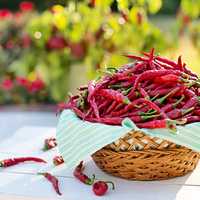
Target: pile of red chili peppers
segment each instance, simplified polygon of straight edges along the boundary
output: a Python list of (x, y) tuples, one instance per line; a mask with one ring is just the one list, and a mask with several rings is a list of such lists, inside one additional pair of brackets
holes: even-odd
[(81, 119), (93, 122), (98, 122), (113, 125), (120, 125), (122, 121), (125, 117), (129, 117), (139, 128), (148, 128), (152, 129), (157, 128), (176, 128), (176, 124), (181, 124), (181, 125), (200, 121), (200, 81), (197, 75), (191, 72), (182, 61), (180, 56), (177, 62), (158, 56), (154, 55), (154, 49), (152, 49), (150, 53), (144, 53), (144, 56), (125, 55), (128, 57), (136, 60), (134, 63), (128, 64), (119, 69), (111, 68), (107, 68), (107, 74), (103, 76), (100, 80), (92, 81), (86, 86), (79, 88), (79, 95), (71, 96), (69, 101), (61, 108), (68, 109), (72, 109)]

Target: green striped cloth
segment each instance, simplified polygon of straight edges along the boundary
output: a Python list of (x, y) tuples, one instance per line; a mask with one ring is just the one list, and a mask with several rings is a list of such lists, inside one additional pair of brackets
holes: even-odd
[[(127, 118), (122, 121), (122, 126), (116, 126), (106, 125), (98, 123), (93, 123), (81, 120), (82, 119), (78, 118), (74, 112), (70, 110), (64, 110), (61, 115), (58, 123), (57, 130), (57, 134), (56, 134), (59, 152), (62, 156), (65, 161), (66, 168), (72, 168), (76, 166), (79, 162), (92, 154), (103, 147), (115, 141), (124, 135), (131, 130), (139, 130), (136, 126), (131, 120)], [(166, 129), (141, 129), (142, 131), (151, 136), (157, 137), (163, 139), (179, 144), (200, 152), (200, 123), (195, 123), (184, 126), (177, 126), (177, 133), (173, 134)]]

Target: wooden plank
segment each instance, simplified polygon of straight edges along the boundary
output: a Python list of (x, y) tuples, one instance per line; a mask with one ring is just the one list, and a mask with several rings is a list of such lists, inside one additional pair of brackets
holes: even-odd
[[(40, 176), (19, 174), (0, 173), (0, 180), (1, 178), (0, 187), (0, 194), (15, 196), (30, 197), (34, 199), (61, 199), (78, 200), (82, 199), (93, 200), (98, 200), (99, 198), (95, 196), (91, 190), (91, 187), (83, 184), (72, 178), (59, 178), (60, 182), (60, 188), (63, 194), (60, 198), (53, 190), (50, 183)], [(157, 183), (147, 182), (136, 182), (126, 181), (118, 179), (115, 183), (116, 187), (116, 191), (109, 191), (105, 196), (101, 197), (102, 200), (115, 200), (124, 199), (129, 200), (133, 199), (152, 200), (189, 200), (198, 200), (200, 193), (200, 186), (184, 185), (166, 185)]]
[[(42, 164), (28, 163), (19, 165), (5, 169), (0, 169), (0, 172), (5, 173), (3, 172), (18, 173), (24, 173), (35, 174), (39, 171), (53, 171), (55, 175), (66, 177), (72, 177), (72, 170), (68, 169), (67, 171), (63, 165), (55, 168), (53, 165), (52, 160), (53, 157), (58, 154), (57, 148), (46, 152), (41, 151), (43, 144), (45, 138), (55, 134), (55, 128), (43, 127), (25, 127), (20, 129), (8, 140), (7, 139), (0, 142), (0, 161), (5, 158), (17, 156), (38, 156), (48, 161), (48, 164)], [(156, 181), (160, 184), (167, 184), (165, 185), (171, 184), (171, 185), (175, 184), (196, 185), (200, 185), (200, 163), (194, 172), (182, 177), (172, 179), (163, 181)], [(97, 178), (111, 180), (116, 181), (119, 179), (106, 174), (99, 169), (89, 157), (85, 163), (85, 172), (90, 175), (96, 174)], [(1, 151), (4, 150), (3, 153)]]

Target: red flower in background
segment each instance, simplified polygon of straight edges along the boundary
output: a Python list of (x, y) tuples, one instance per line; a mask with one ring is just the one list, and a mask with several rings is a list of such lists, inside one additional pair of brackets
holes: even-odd
[(21, 2), (19, 6), (21, 11), (23, 11), (28, 12), (33, 10), (34, 6), (34, 4), (32, 2), (28, 1), (24, 1), (22, 2)]
[(71, 50), (72, 55), (76, 58), (79, 59), (83, 58), (86, 52), (86, 48), (84, 43), (82, 42), (78, 42), (80, 43), (70, 43), (69, 46)]
[(16, 77), (16, 81), (19, 86), (23, 86), (25, 88), (29, 88), (30, 82), (27, 78), (21, 77)]
[(8, 49), (13, 49), (15, 45), (13, 41), (11, 39), (7, 41), (5, 45), (5, 48)]
[(29, 48), (31, 44), (31, 39), (29, 35), (25, 34), (22, 36), (22, 38), (21, 43), (22, 41), (22, 47), (25, 48)]
[(37, 92), (41, 90), (45, 87), (45, 83), (42, 81), (44, 80), (42, 80), (38, 78), (32, 82), (29, 86), (28, 90), (30, 91), (28, 92)]
[(64, 38), (61, 36), (52, 36), (48, 41), (46, 45), (47, 49), (51, 50), (55, 49), (59, 50), (57, 49), (62, 49), (66, 47), (67, 46), (67, 42), (66, 42), (65, 38)]
[(6, 9), (0, 9), (0, 19), (4, 19), (12, 16), (12, 14), (10, 10)]
[(3, 90), (7, 91), (12, 89), (13, 87), (13, 83), (11, 79), (7, 78), (8, 79), (4, 79), (1, 83), (0, 86)]

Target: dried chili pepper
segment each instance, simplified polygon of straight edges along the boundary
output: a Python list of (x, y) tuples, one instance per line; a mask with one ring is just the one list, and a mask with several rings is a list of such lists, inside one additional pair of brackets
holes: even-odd
[(16, 165), (20, 163), (26, 162), (27, 161), (31, 161), (41, 163), (46, 163), (46, 161), (40, 158), (34, 157), (17, 157), (19, 158), (15, 158), (5, 159), (1, 161), (0, 162), (0, 167), (7, 167)]
[(173, 74), (181, 76), (183, 72), (176, 70), (150, 70), (148, 71), (147, 71), (139, 75), (135, 81), (134, 85), (131, 91), (128, 96), (129, 98), (132, 97), (133, 94), (136, 89), (141, 81), (145, 80), (154, 79), (156, 77), (165, 75), (169, 74)]
[(58, 195), (62, 195), (59, 188), (59, 182), (57, 178), (51, 174), (47, 172), (43, 173), (38, 173), (38, 175), (42, 175), (50, 182), (51, 182), (53, 187)]
[(152, 129), (161, 128), (165, 128), (170, 129), (174, 131), (175, 130), (176, 132), (176, 123), (173, 121), (168, 119), (165, 119), (161, 120), (155, 120), (147, 122), (139, 123), (137, 123), (137, 126), (140, 128), (147, 128)]
[(194, 110), (194, 107), (192, 107), (188, 109), (175, 109), (167, 113), (167, 116), (171, 119), (176, 119), (182, 117), (188, 113)]
[(84, 168), (83, 165), (83, 161), (81, 161), (77, 167), (75, 169), (73, 173), (73, 174), (77, 179), (83, 183), (88, 185), (92, 185), (94, 182), (95, 178), (94, 174), (92, 178), (90, 178), (86, 175), (83, 173)]
[(182, 119), (186, 119), (187, 123), (189, 123), (200, 122), (200, 116), (189, 116)]
[(112, 190), (116, 189), (115, 188), (114, 183), (109, 181), (109, 182), (102, 181), (98, 181), (94, 183), (93, 186), (92, 191), (93, 189), (94, 194), (98, 196), (102, 196), (105, 195), (108, 189), (108, 184), (111, 184), (112, 186)]
[(185, 106), (184, 104), (183, 109), (188, 109), (192, 107), (196, 107), (194, 106), (198, 105), (199, 101), (197, 97), (195, 96), (191, 98), (185, 103)]
[(99, 90), (99, 95), (101, 95), (106, 98), (116, 101), (120, 103), (129, 104), (130, 102), (128, 98), (126, 97), (121, 93), (117, 91), (110, 89), (103, 89)]
[(172, 83), (174, 82), (178, 83), (179, 82), (188, 82), (188, 80), (180, 77), (176, 75), (172, 74), (167, 74), (169, 75), (159, 76), (161, 77), (156, 77), (154, 80), (155, 83), (160, 84), (168, 82)]
[[(171, 66), (175, 68), (177, 67), (177, 63), (166, 58), (161, 57), (159, 56), (155, 56), (154, 59), (162, 62)], [(143, 53), (144, 55), (149, 57), (150, 55), (150, 53), (143, 52), (145, 53)]]
[(158, 115), (146, 115), (132, 116), (130, 118), (133, 122), (137, 123), (145, 121), (149, 119), (151, 119), (156, 118), (160, 116), (160, 114), (156, 114)]
[(162, 105), (167, 98), (173, 95), (177, 92), (178, 92), (179, 88), (180, 87), (177, 87), (175, 88), (169, 92), (169, 93), (162, 97), (158, 99), (156, 99), (154, 103), (156, 103), (158, 105)]
[(162, 111), (166, 113), (167, 112), (171, 111), (171, 110), (176, 108), (183, 100), (185, 97), (186, 96), (181, 96), (181, 98), (174, 103), (167, 104), (161, 108)]
[(149, 61), (149, 60), (140, 56), (131, 55), (125, 54), (124, 56), (128, 58), (133, 59), (140, 61)]
[(46, 139), (45, 138), (44, 144), (43, 151), (46, 151), (53, 148), (57, 146), (56, 138), (55, 137), (51, 137)]
[(64, 163), (63, 157), (61, 156), (56, 156), (53, 158), (53, 162), (55, 166), (57, 166), (63, 163)]
[(57, 107), (56, 115), (60, 113), (64, 110), (69, 108), (70, 107), (68, 103), (62, 102), (58, 104)]

